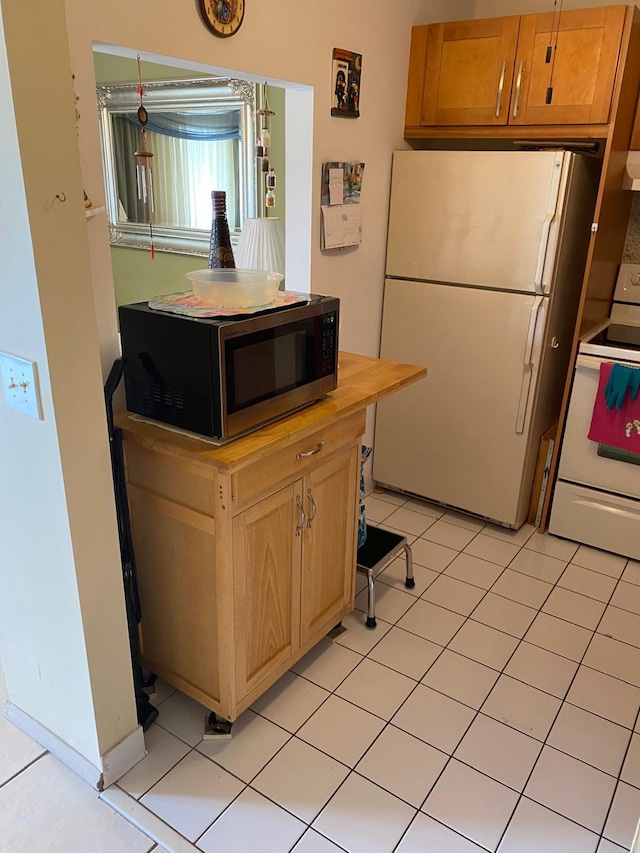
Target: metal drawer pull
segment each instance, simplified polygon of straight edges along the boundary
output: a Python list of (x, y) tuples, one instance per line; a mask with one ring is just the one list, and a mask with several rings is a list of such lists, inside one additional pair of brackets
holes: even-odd
[(302, 458), (310, 457), (319, 453), (326, 443), (324, 440), (318, 444), (316, 449), (312, 450), (313, 451), (300, 452), (296, 454), (296, 459), (298, 460)]
[(306, 518), (301, 499), (299, 495), (296, 495), (296, 504), (300, 510), (301, 516), (300, 525), (296, 527), (296, 537), (299, 537), (304, 528)]
[(523, 70), (524, 61), (521, 59), (519, 66), (516, 83), (516, 89), (514, 105), (513, 114), (513, 118), (517, 117), (521, 89)]
[(506, 66), (506, 60), (503, 60), (501, 64), (501, 69), (498, 88), (497, 95), (495, 116), (497, 119), (500, 115), (501, 109), (501, 104), (504, 85)]
[(309, 488), (307, 492), (307, 496), (311, 503), (311, 514), (308, 521), (307, 526), (308, 529), (311, 529), (313, 521), (316, 515), (317, 510), (317, 506), (313, 497), (311, 488)]

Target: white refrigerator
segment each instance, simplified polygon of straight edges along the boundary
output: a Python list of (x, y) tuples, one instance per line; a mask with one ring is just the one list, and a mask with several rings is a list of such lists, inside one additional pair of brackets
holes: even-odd
[(527, 517), (541, 435), (558, 419), (592, 223), (596, 186), (595, 164), (580, 155), (560, 150), (520, 151), (431, 151), (395, 151), (393, 163), (381, 345), (381, 358), (426, 366), (426, 378), (378, 403), (374, 445), (373, 478), (382, 485), (481, 517), (517, 529)]

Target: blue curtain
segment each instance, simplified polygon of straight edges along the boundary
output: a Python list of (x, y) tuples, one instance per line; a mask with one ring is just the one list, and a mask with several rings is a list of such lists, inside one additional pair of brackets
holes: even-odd
[[(213, 141), (221, 141), (241, 138), (240, 119), (241, 113), (238, 109), (208, 114), (191, 114), (174, 112), (148, 113), (147, 130), (175, 138), (190, 140)], [(136, 114), (127, 114), (122, 117), (140, 128)]]

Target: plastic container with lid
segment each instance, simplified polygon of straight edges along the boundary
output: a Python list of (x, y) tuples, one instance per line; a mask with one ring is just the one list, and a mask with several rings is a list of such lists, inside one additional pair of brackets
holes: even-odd
[(285, 277), (279, 273), (260, 270), (225, 268), (227, 269), (201, 269), (185, 274), (191, 282), (194, 295), (203, 302), (221, 308), (251, 308), (270, 304), (275, 300), (280, 283)]

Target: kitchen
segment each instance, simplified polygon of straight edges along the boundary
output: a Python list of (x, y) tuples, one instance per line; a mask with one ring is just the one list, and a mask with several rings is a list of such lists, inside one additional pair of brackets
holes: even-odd
[[(337, 257), (322, 257), (315, 248), (313, 254), (313, 281), (319, 291), (330, 290), (336, 282), (367, 281), (366, 300), (362, 299), (362, 285), (356, 287), (344, 285), (340, 294), (345, 306), (344, 341), (347, 349), (373, 354), (377, 353), (379, 314), (382, 292), (381, 271), (383, 264), (386, 217), (383, 210), (371, 209), (367, 214), (366, 225), (368, 237), (359, 251)], [(378, 70), (371, 70), (371, 91), (378, 92), (378, 100), (371, 99), (369, 116), (361, 129), (356, 121), (342, 131), (345, 135), (344, 156), (362, 156), (372, 167), (369, 177), (382, 187), (387, 187), (390, 166), (389, 155), (394, 148), (402, 147), (402, 113), (405, 107), (396, 93), (405, 91), (406, 38), (410, 25), (419, 19), (419, 12), (407, 11), (406, 21), (394, 22), (391, 32), (397, 41), (397, 55), (405, 57), (398, 65), (402, 64), (402, 68), (384, 65)], [(91, 58), (86, 36), (87, 31), (92, 34), (89, 39), (115, 44), (127, 43), (131, 50), (147, 49), (165, 56), (175, 56), (175, 23), (171, 4), (155, 5), (153, 14), (143, 21), (141, 14), (136, 31), (123, 36), (124, 22), (132, 28), (137, 20), (131, 10), (123, 4), (121, 9), (114, 7), (108, 17), (98, 13), (88, 4), (80, 4), (69, 16), (69, 23), (74, 70), (78, 78), (78, 91), (81, 107), (90, 102), (92, 94), (91, 72), (86, 70)], [(265, 36), (272, 24), (265, 16), (260, 27), (245, 29), (253, 38), (250, 48), (254, 55), (237, 57), (235, 44), (240, 35), (223, 46), (215, 46), (220, 50), (219, 65), (231, 69), (241, 67), (258, 75), (263, 73), (268, 61), (273, 60), (274, 78), (284, 80), (299, 79), (294, 67), (301, 68), (306, 51), (285, 60), (286, 51), (273, 51)], [(94, 565), (93, 554), (96, 542), (103, 543), (107, 556), (114, 548), (113, 533), (106, 532), (100, 519), (109, 512), (106, 500), (108, 477), (105, 468), (96, 472), (102, 485), (102, 505), (93, 509), (84, 508), (74, 527), (74, 535), (86, 539), (85, 552), (92, 569)], [(92, 254), (93, 276), (96, 287), (96, 301), (99, 307), (99, 330), (96, 334), (102, 342), (104, 362), (109, 364), (113, 357), (112, 334), (105, 319), (111, 316), (109, 287), (102, 280), (108, 267), (107, 253), (96, 245)], [(61, 731), (73, 740), (75, 735), (67, 731), (58, 716), (53, 720), (44, 706), (51, 700), (49, 695), (46, 702), (33, 694), (27, 685), (37, 683), (35, 672), (19, 676), (18, 652), (6, 652), (3, 646), (3, 661), (8, 655), (13, 674), (12, 687), (18, 699), (33, 710), (35, 716), (49, 722), (54, 730)], [(101, 396), (94, 390), (91, 406), (81, 415), (88, 428), (88, 434), (77, 437), (72, 432), (76, 425), (71, 418), (58, 424), (59, 429), (68, 429), (71, 443), (79, 453), (78, 440), (89, 443), (91, 435), (100, 434)], [(335, 122), (322, 118), (322, 109), (320, 104), (316, 107), (318, 128), (314, 141), (316, 162), (335, 156)], [(190, 45), (188, 53), (206, 65), (210, 60), (211, 41), (198, 27), (197, 22), (185, 23), (182, 43)], [(449, 4), (429, 5), (429, 19), (438, 20), (447, 17), (465, 18), (495, 13), (479, 8), (488, 4), (458, 4), (454, 15)], [(93, 300), (86, 300), (86, 293), (72, 308), (73, 312), (69, 318), (76, 326), (91, 329), (95, 325)], [(83, 359), (74, 370), (83, 370), (96, 381), (95, 354), (92, 349), (96, 339), (78, 341), (77, 356)], [(122, 641), (118, 639), (117, 620), (102, 619), (95, 625), (96, 635), (91, 648), (95, 649), (98, 633), (110, 638), (123, 656), (124, 651)], [(81, 146), (88, 145), (84, 165), (89, 181), (93, 172), (93, 187), (99, 184), (99, 164), (95, 159), (96, 138), (91, 146), (85, 138), (81, 138)], [(363, 56), (392, 52), (389, 26), (385, 25), (378, 41), (369, 45), (364, 42)], [(316, 69), (308, 78), (320, 91), (325, 77), (324, 68), (325, 58), (323, 49), (318, 53)], [(123, 686), (127, 668), (122, 664), (117, 676), (109, 665), (103, 670), (112, 672), (108, 677), (115, 686), (115, 695), (126, 696)], [(60, 656), (60, 648), (52, 649), (51, 659), (47, 664), (51, 671), (50, 684), (57, 683), (65, 673), (53, 659), (54, 655)], [(78, 223), (70, 229), (75, 239), (70, 257), (77, 258), (77, 246), (82, 245), (81, 225), (86, 228), (85, 223)], [(94, 758), (97, 752), (94, 735), (81, 742), (80, 749), (86, 749)], [(63, 326), (58, 335), (58, 357), (63, 359), (65, 321), (58, 319), (57, 323)], [(117, 591), (113, 577), (107, 585), (117, 613)], [(48, 602), (44, 602), (39, 613), (43, 625), (49, 625)], [(11, 625), (14, 638), (20, 638), (27, 629)], [(330, 29), (325, 46), (332, 47), (336, 32)], [(35, 437), (27, 435), (22, 438), (15, 436), (19, 446), (30, 440), (35, 442)], [(43, 61), (40, 79), (44, 79), (50, 72), (48, 64)], [(67, 391), (62, 384), (56, 393), (72, 395), (71, 387)], [(67, 473), (71, 478), (85, 476), (75, 469)], [(102, 663), (99, 650), (93, 652), (99, 656), (95, 664), (102, 672)], [(32, 137), (36, 141), (40, 128), (34, 126)], [(32, 74), (35, 60), (31, 55), (28, 63)], [(65, 237), (61, 235), (56, 247), (65, 245)], [(78, 380), (81, 387), (88, 376), (79, 375)], [(14, 594), (19, 602), (25, 590), (20, 590)], [(19, 81), (13, 80), (14, 90), (20, 91)], [(380, 6), (380, 19), (385, 20), (384, 7)], [(75, 138), (75, 127), (71, 126), (70, 139)], [(110, 731), (103, 735), (108, 741), (114, 734)], [(89, 609), (100, 614), (100, 607), (96, 606)], [(51, 193), (52, 198), (59, 191), (56, 186)], [(514, 8), (514, 13), (531, 10)], [(74, 413), (73, 401), (72, 397), (69, 411)], [(307, 219), (307, 235), (312, 231)], [(31, 91), (27, 90), (27, 102), (32, 96)], [(83, 262), (88, 265), (88, 257), (85, 253)], [(50, 334), (59, 329), (55, 324)], [(61, 595), (62, 590), (58, 588), (55, 595)], [(309, 43), (315, 39), (309, 33)], [(46, 50), (52, 50), (48, 40)], [(13, 349), (20, 351), (20, 347), (16, 344)], [(76, 504), (76, 511), (80, 514), (80, 507)], [(89, 518), (84, 518), (84, 513), (90, 513)], [(105, 564), (111, 559), (104, 556)], [(384, 72), (386, 82), (380, 78)], [(87, 583), (91, 573), (87, 570)], [(14, 54), (12, 62), (18, 61)], [(300, 95), (294, 92), (294, 98)]]

